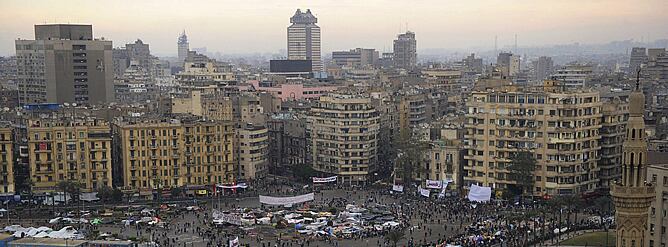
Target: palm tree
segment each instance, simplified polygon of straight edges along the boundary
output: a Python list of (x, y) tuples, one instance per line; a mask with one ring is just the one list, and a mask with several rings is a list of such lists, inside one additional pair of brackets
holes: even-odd
[(403, 231), (396, 230), (392, 230), (385, 235), (385, 237), (388, 241), (392, 242), (394, 247), (396, 247), (399, 241), (403, 240), (405, 237), (405, 235)]

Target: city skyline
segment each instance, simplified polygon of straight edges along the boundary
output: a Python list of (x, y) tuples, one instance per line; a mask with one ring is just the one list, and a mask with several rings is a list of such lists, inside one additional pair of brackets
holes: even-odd
[[(72, 1), (62, 2), (34, 1), (24, 2), (11, 0), (0, 3), (0, 7), (8, 11), (0, 19), (5, 24), (0, 32), (0, 55), (14, 55), (14, 39), (32, 39), (33, 24), (54, 23), (76, 23), (91, 24), (95, 26), (95, 37), (103, 37), (114, 42), (116, 48), (139, 38), (151, 45), (153, 53), (162, 56), (176, 56), (177, 50), (174, 44), (179, 34), (186, 29), (193, 48), (206, 47), (211, 51), (226, 54), (253, 53), (275, 53), (286, 48), (286, 29), (289, 24), (289, 18), (297, 8), (311, 9), (319, 20), (319, 25), (322, 29), (322, 54), (353, 47), (368, 47), (390, 52), (396, 34), (408, 30), (416, 32), (420, 38), (420, 49), (464, 49), (474, 47), (494, 47), (494, 37), (498, 35), (498, 47), (511, 46), (517, 33), (519, 46), (534, 46), (569, 43), (604, 43), (611, 40), (642, 39), (647, 40), (667, 37), (661, 23), (668, 23), (668, 17), (662, 14), (668, 7), (660, 0), (650, 0), (637, 2), (624, 0), (579, 2), (570, 0), (556, 2), (538, 1), (514, 1), (510, 3), (492, 0), (486, 0), (467, 3), (450, 1), (443, 3), (429, 0), (414, 2), (380, 1), (280, 1), (264, 2), (255, 0), (240, 3), (209, 1), (198, 1), (185, 8), (185, 4), (177, 1), (146, 1), (136, 2), (122, 1), (89, 3), (85, 1)], [(75, 7), (79, 12), (66, 11)]]

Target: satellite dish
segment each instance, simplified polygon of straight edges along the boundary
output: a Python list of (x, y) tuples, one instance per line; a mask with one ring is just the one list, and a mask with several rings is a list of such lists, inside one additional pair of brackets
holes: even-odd
[(76, 103), (72, 103), (72, 106), (75, 107), (78, 105)]
[(4, 107), (3, 109), (4, 111), (8, 111), (11, 109), (7, 107)]
[(64, 106), (69, 107), (69, 103), (63, 103)]

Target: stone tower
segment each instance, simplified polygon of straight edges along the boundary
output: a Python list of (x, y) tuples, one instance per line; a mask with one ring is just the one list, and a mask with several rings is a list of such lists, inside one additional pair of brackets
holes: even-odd
[(637, 76), (636, 87), (629, 97), (629, 117), (626, 129), (626, 139), (623, 145), (622, 176), (621, 180), (611, 186), (611, 194), (616, 208), (615, 219), (617, 225), (616, 232), (616, 240), (617, 246), (628, 247), (642, 247), (647, 246), (646, 237), (648, 215), (650, 206), (654, 198), (655, 193), (655, 189), (654, 185), (647, 183), (646, 178), (647, 145), (646, 141), (644, 119), (643, 115), (645, 99), (644, 95), (640, 88), (640, 69)]

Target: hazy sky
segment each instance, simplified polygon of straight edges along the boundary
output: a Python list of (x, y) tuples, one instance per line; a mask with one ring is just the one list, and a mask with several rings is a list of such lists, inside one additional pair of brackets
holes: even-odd
[(498, 35), (499, 47), (513, 44), (514, 34), (518, 34), (519, 46), (568, 43), (602, 43), (612, 40), (649, 38), (654, 39), (668, 37), (668, 0), (405, 0), (181, 0), (0, 0), (0, 55), (14, 54), (14, 39), (19, 38), (34, 39), (33, 25), (43, 23), (92, 23), (95, 36), (113, 40), (115, 46), (121, 46), (138, 38), (150, 44), (152, 53), (160, 55), (176, 55), (176, 39), (184, 28), (189, 36), (190, 48), (207, 47), (209, 51), (219, 51), (224, 53), (276, 52), (286, 47), (286, 28), (296, 9), (310, 8), (317, 17), (322, 31), (323, 52), (361, 47), (391, 50), (391, 42), (397, 33), (408, 29), (417, 33), (418, 49), (437, 48), (451, 49), (478, 46), (493, 47), (494, 35)]

